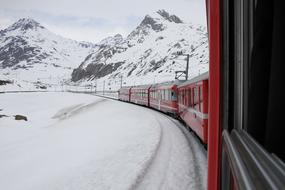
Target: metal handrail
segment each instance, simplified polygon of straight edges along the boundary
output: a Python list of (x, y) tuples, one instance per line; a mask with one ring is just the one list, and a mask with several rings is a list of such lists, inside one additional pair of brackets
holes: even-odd
[(223, 130), (223, 146), (229, 161), (230, 169), (233, 175), (235, 183), (238, 189), (285, 189), (285, 174), (284, 165), (282, 161), (275, 156), (271, 155), (253, 139), (249, 134), (242, 130), (237, 130), (233, 129), (230, 136), (227, 130)]
[(249, 180), (250, 178), (247, 171), (246, 167), (243, 162), (241, 156), (237, 150), (237, 148), (235, 144), (229, 134), (227, 130), (224, 130), (223, 135), (223, 147), (228, 157), (229, 162), (232, 173), (237, 186), (238, 186), (238, 189), (253, 189), (254, 186), (253, 185), (251, 181)]

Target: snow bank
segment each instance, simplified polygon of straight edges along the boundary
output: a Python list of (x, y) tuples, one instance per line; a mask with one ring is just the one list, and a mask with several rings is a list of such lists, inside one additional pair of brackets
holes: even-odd
[[(105, 101), (104, 99), (88, 95), (65, 93), (26, 93), (22, 94), (1, 94), (1, 114), (11, 115), (16, 113), (28, 116), (28, 122), (14, 120), (10, 117), (0, 119), (0, 189), (111, 189), (127, 189), (132, 183), (153, 154), (158, 142), (160, 133), (158, 124), (153, 124), (154, 118), (142, 109), (138, 109), (133, 105), (125, 104), (118, 102)], [(68, 117), (56, 117), (65, 112)], [(142, 122), (142, 118), (148, 118), (148, 121)]]

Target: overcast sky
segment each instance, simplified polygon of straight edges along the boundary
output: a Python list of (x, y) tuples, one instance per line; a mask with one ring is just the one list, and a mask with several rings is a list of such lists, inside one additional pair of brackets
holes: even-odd
[(1, 0), (0, 5), (0, 29), (3, 29), (19, 19), (24, 17), (33, 18), (51, 31), (65, 37), (81, 41), (97, 42), (106, 37), (120, 33), (125, 37), (127, 35), (138, 25), (146, 14), (154, 12), (160, 9), (164, 9), (170, 13), (176, 15), (186, 22), (205, 25), (206, 23), (205, 0)]

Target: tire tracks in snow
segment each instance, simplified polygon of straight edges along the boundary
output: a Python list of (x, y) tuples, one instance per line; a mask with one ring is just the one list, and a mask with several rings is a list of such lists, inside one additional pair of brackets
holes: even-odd
[(140, 172), (136, 177), (136, 181), (135, 179), (133, 183), (132, 183), (128, 189), (130, 190), (137, 189), (139, 184), (144, 180), (145, 176), (148, 172), (149, 171), (151, 166), (156, 158), (162, 143), (163, 133), (161, 126), (159, 126), (160, 133), (158, 142), (156, 144), (152, 154), (151, 155), (151, 156), (147, 161), (142, 164), (142, 168)]
[(78, 104), (64, 108), (58, 111), (52, 118), (54, 119), (58, 119), (63, 120), (76, 115), (89, 109), (96, 105), (101, 104), (99, 103), (104, 103), (105, 101), (109, 101), (106, 99), (102, 99), (86, 104)]

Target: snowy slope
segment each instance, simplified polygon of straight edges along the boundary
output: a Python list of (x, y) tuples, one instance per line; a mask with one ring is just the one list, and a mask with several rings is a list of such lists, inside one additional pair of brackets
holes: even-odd
[[(31, 190), (46, 189), (50, 190), (95, 189), (101, 190), (114, 189), (166, 189), (193, 190), (206, 189), (206, 176), (207, 164), (205, 155), (198, 148), (196, 143), (189, 143), (175, 122), (164, 115), (153, 110), (126, 103), (104, 99), (89, 95), (66, 93), (41, 93), (26, 93), (0, 94), (0, 102), (1, 108), (0, 113), (9, 116), (0, 118), (0, 189), (27, 189)], [(26, 115), (29, 121), (17, 121), (12, 118), (16, 114)], [(192, 141), (196, 140), (192, 136)]]
[(96, 45), (85, 42), (79, 42), (61, 37), (51, 32), (37, 22), (31, 19), (23, 18), (4, 30), (0, 30), (0, 74), (1, 78), (5, 77), (13, 80), (33, 82), (39, 81), (49, 83), (58, 83), (58, 81), (69, 78), (73, 69), (77, 67), (94, 48), (96, 49)]
[[(122, 77), (126, 85), (142, 84), (165, 81), (174, 80), (175, 71), (185, 70), (186, 64), (185, 56), (178, 56), (176, 51), (181, 51), (186, 54), (190, 54), (189, 78), (193, 77), (208, 70), (208, 41), (206, 28), (201, 26), (185, 23), (175, 15), (171, 15), (164, 10), (160, 10), (152, 14), (145, 16), (141, 24), (124, 39), (120, 38), (117, 36), (109, 38), (102, 43), (99, 49), (88, 56), (77, 69), (72, 72), (72, 81), (78, 81), (84, 84), (94, 83), (94, 79), (105, 80), (109, 83), (115, 83)], [(134, 81), (140, 81), (138, 84)], [(108, 44), (108, 40), (112, 42)]]

